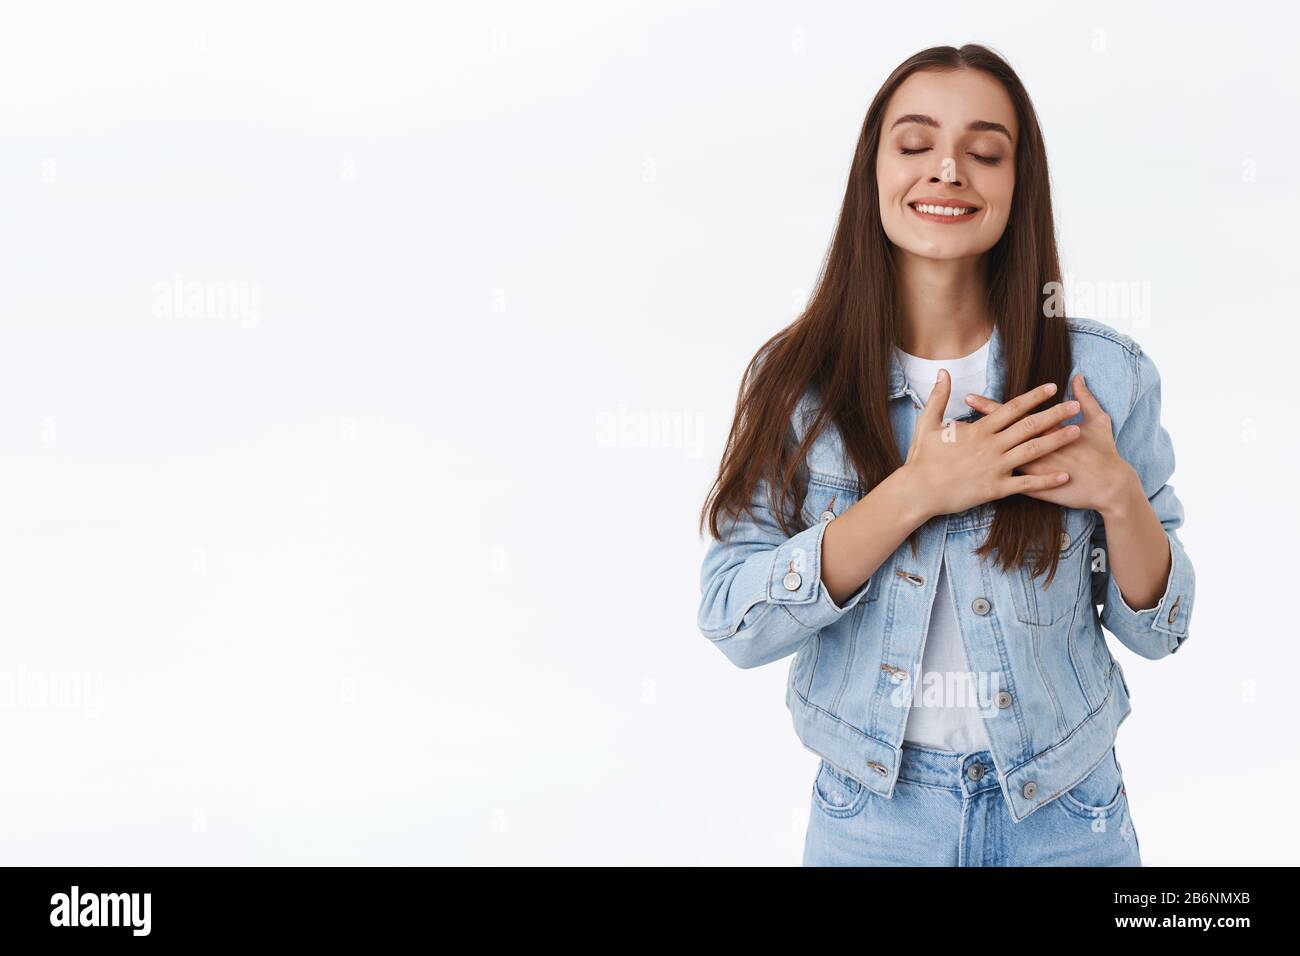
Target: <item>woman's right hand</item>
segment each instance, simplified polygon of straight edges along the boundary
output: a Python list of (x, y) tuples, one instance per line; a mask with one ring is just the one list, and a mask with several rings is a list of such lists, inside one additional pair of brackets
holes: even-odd
[(926, 517), (957, 513), (992, 500), (1060, 486), (1069, 478), (1063, 471), (1045, 475), (1013, 475), (1014, 469), (1074, 441), (1080, 434), (1079, 426), (1053, 427), (1079, 412), (1079, 402), (1071, 400), (1030, 415), (1030, 410), (1046, 401), (1056, 391), (1055, 383), (1047, 383), (1014, 398), (975, 422), (944, 422), (942, 416), (950, 398), (951, 378), (944, 368), (918, 419), (907, 459), (902, 468), (908, 489), (919, 498), (918, 505)]

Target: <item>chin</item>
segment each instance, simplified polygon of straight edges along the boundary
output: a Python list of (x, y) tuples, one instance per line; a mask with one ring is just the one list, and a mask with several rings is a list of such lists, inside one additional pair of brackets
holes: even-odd
[(917, 240), (903, 245), (906, 250), (919, 257), (937, 260), (961, 259), (977, 255), (982, 251), (965, 243), (955, 243), (936, 241)]
[[(890, 237), (896, 245), (917, 256), (932, 259), (960, 259), (978, 256), (987, 252), (997, 243), (985, 241), (983, 236), (938, 235), (910, 233), (899, 237), (901, 240)], [(956, 230), (961, 227), (942, 226), (938, 228)]]

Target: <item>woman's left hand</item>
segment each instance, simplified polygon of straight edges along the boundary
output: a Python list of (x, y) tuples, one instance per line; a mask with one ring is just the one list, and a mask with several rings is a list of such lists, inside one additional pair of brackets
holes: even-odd
[[(1073, 378), (1073, 388), (1083, 419), (1078, 425), (1082, 433), (1075, 440), (1019, 467), (1020, 473), (1035, 475), (1064, 471), (1071, 476), (1064, 485), (1027, 493), (1031, 497), (1054, 503), (1069, 508), (1108, 511), (1115, 499), (1136, 479), (1136, 472), (1120, 455), (1114, 443), (1111, 420), (1087, 387), (1082, 374)], [(981, 395), (968, 394), (965, 401), (969, 406), (986, 415), (1000, 407), (1000, 403)]]

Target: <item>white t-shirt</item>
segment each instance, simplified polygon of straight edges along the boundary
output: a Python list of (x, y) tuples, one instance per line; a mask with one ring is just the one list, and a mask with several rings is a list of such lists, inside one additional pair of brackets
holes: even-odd
[[(967, 753), (991, 748), (977, 694), (980, 685), (971, 672), (958, 626), (955, 607), (946, 571), (946, 562), (941, 562), (936, 595), (927, 632), (919, 684), (911, 686), (912, 700), (904, 735), (906, 741), (940, 750)], [(940, 368), (946, 368), (951, 378), (951, 392), (943, 418), (957, 418), (972, 410), (963, 399), (967, 393), (984, 393), (990, 339), (974, 353), (954, 359), (923, 359), (894, 348), (911, 387), (922, 401), (928, 400)]]

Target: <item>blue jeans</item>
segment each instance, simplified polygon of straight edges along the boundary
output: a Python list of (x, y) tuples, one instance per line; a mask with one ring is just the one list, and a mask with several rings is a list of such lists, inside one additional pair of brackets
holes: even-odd
[(961, 754), (904, 743), (893, 797), (880, 796), (823, 760), (812, 787), (812, 805), (803, 858), (803, 866), (1141, 866), (1138, 839), (1131, 820), (1121, 770), (1113, 745), (1107, 756), (1078, 784), (1016, 823), (1009, 815), (989, 750)]

